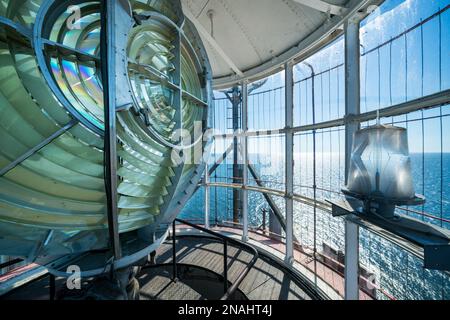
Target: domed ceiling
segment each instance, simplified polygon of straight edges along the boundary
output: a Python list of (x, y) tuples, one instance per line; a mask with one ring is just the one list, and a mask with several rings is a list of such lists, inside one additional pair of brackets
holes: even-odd
[(364, 12), (374, 1), (317, 0), (182, 0), (183, 10), (188, 19), (192, 21), (197, 28), (205, 44), (212, 66), (216, 87), (225, 87), (244, 79), (257, 79), (279, 67), (285, 62), (301, 55), (307, 54), (313, 50), (312, 45), (328, 40), (341, 34), (343, 21), (358, 11)]

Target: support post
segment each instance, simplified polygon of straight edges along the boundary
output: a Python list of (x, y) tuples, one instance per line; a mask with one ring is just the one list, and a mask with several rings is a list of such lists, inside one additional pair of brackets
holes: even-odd
[(262, 224), (263, 233), (265, 236), (266, 232), (266, 223), (267, 225), (266, 218), (266, 209), (264, 208), (263, 207), (262, 212), (263, 217)]
[(223, 262), (224, 268), (224, 272), (223, 276), (224, 280), (224, 294), (226, 294), (228, 290), (228, 242), (225, 238), (224, 243), (224, 258)]
[[(346, 183), (347, 183), (354, 134), (360, 127), (359, 122), (352, 122), (352, 117), (360, 113), (360, 49), (359, 26), (360, 20), (356, 17), (348, 20), (345, 24), (345, 60), (346, 110), (345, 145), (345, 161)], [(345, 224), (345, 300), (359, 300), (359, 287), (358, 283), (359, 275), (359, 227), (346, 219)]]
[(177, 264), (176, 245), (176, 221), (174, 221), (172, 225), (172, 259), (173, 275), (172, 280), (175, 282), (177, 282), (178, 275), (177, 272)]
[(294, 108), (293, 101), (294, 92), (293, 69), (293, 64), (291, 62), (285, 64), (285, 117), (286, 122), (285, 153), (285, 179), (286, 183), (285, 192), (286, 216), (286, 253), (285, 262), (292, 265), (294, 261), (293, 244), (293, 206), (294, 184), (293, 176), (294, 172), (294, 146), (293, 119)]
[[(236, 133), (240, 128), (239, 117), (239, 106), (241, 99), (239, 88), (237, 86), (233, 88), (232, 97), (232, 116), (233, 132)], [(238, 138), (236, 135), (233, 140), (233, 184), (240, 184), (243, 182), (240, 180), (241, 176), (240, 167), (238, 161), (238, 142)], [(233, 189), (233, 223), (239, 223), (240, 209), (240, 200), (239, 202), (240, 194), (240, 190), (236, 189)]]
[[(313, 128), (312, 132), (313, 142), (313, 199), (314, 203), (313, 210), (313, 225), (314, 229), (313, 236), (313, 247), (314, 269), (314, 282), (316, 290), (317, 288), (317, 138), (317, 130)], [(316, 76), (314, 66), (304, 60), (303, 64), (309, 68), (311, 72), (311, 83), (312, 81), (311, 89), (312, 111), (313, 125), (316, 126), (316, 113), (315, 90), (315, 78)]]
[(119, 235), (118, 214), (117, 172), (117, 147), (116, 124), (116, 109), (117, 105), (116, 86), (117, 53), (116, 46), (116, 33), (117, 15), (120, 10), (117, 6), (121, 6), (115, 1), (107, 0), (102, 3), (101, 31), (101, 56), (103, 87), (105, 110), (105, 148), (104, 152), (105, 162), (105, 183), (107, 199), (107, 214), (111, 249), (112, 249), (115, 261), (122, 257)]
[(244, 242), (248, 241), (248, 231), (249, 227), (248, 222), (248, 192), (247, 188), (248, 184), (248, 139), (246, 135), (248, 128), (248, 89), (247, 82), (244, 81), (241, 86), (242, 94), (242, 127), (243, 135), (241, 136), (242, 154), (242, 174), (243, 180), (242, 201), (241, 205), (242, 209), (243, 231), (242, 239)]
[(50, 301), (54, 301), (56, 296), (56, 279), (54, 275), (52, 274), (50, 274), (49, 277), (49, 299)]
[(205, 210), (205, 228), (209, 229), (210, 227), (210, 189), (209, 184), (210, 180), (209, 167), (207, 163), (205, 167), (204, 180), (204, 186), (205, 194), (204, 198), (205, 204), (204, 202)]

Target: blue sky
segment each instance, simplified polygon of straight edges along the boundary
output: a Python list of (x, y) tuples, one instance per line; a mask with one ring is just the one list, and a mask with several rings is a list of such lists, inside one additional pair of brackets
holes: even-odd
[[(424, 24), (422, 28), (417, 28), (406, 35), (364, 56), (361, 60), (361, 111), (366, 112), (412, 100), (450, 88), (450, 9)], [(442, 9), (450, 5), (450, 0), (387, 0), (384, 4), (361, 23), (361, 36), (362, 52), (368, 51), (393, 38)], [(341, 67), (316, 77), (316, 122), (325, 121), (342, 116), (345, 108), (343, 81), (344, 69)], [(422, 121), (408, 123), (411, 152), (441, 152), (441, 142), (444, 152), (450, 152), (450, 117), (443, 117), (442, 122), (442, 130), (443, 142), (441, 139), (441, 119), (426, 119), (422, 129)], [(249, 120), (251, 129), (276, 129), (284, 127), (284, 103), (278, 93), (261, 95), (258, 100), (250, 98), (249, 105)], [(342, 38), (306, 60), (314, 67), (316, 74), (332, 68), (344, 62), (344, 42)], [(311, 80), (306, 80), (295, 87), (295, 125), (303, 125), (312, 123), (311, 94)], [(284, 71), (270, 77), (267, 82), (258, 92), (284, 86)], [(311, 72), (303, 63), (295, 66), (295, 77), (297, 81), (307, 78)], [(441, 110), (438, 109), (423, 111), (424, 118), (440, 116)], [(408, 116), (409, 120), (422, 117), (422, 111)], [(450, 107), (446, 106), (442, 108), (442, 114), (450, 114)], [(393, 122), (404, 121), (406, 116), (393, 118)], [(426, 134), (422, 144), (422, 132)], [(399, 126), (406, 126), (406, 123), (398, 123)]]

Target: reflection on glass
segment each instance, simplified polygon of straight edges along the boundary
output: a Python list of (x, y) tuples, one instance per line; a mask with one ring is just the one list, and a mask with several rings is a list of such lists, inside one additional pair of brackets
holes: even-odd
[[(3, 254), (28, 257), (32, 261), (46, 255), (56, 255), (108, 248), (108, 231), (104, 174), (104, 138), (87, 128), (92, 124), (102, 131), (104, 127), (104, 106), (100, 62), (100, 1), (88, 1), (79, 4), (80, 16), (73, 19), (73, 10), (58, 1), (54, 14), (45, 17), (42, 38), (45, 47), (36, 49), (31, 43), (12, 30), (0, 26), (0, 148), (0, 170), (17, 161), (0, 179), (0, 249)], [(177, 128), (185, 128), (192, 133), (195, 121), (204, 120), (208, 109), (182, 97), (184, 90), (199, 99), (206, 99), (199, 75), (199, 61), (184, 38), (181, 47), (174, 44), (179, 40), (178, 33), (174, 28), (149, 20), (147, 24), (137, 27), (129, 33), (129, 78), (135, 104), (131, 108), (117, 113), (119, 233), (123, 234), (160, 223), (164, 219), (162, 209), (178, 202), (196, 173), (197, 164), (188, 164), (178, 169), (171, 159), (172, 146), (166, 141), (177, 142), (172, 136)], [(0, 15), (31, 28), (43, 1), (12, 1), (0, 0)], [(140, 13), (156, 10), (177, 22), (177, 9), (165, 1), (132, 1), (134, 10)], [(35, 49), (44, 53), (45, 65), (38, 65)], [(73, 122), (73, 109), (81, 123)], [(42, 143), (41, 149), (27, 154)], [(26, 153), (25, 161), (17, 160)], [(56, 99), (63, 95), (67, 101)]]
[(36, 19), (37, 14), (42, 4), (43, 0), (25, 0), (21, 1), (13, 0), (2, 0), (0, 3), (0, 15), (5, 17), (9, 19), (26, 27), (31, 29)]

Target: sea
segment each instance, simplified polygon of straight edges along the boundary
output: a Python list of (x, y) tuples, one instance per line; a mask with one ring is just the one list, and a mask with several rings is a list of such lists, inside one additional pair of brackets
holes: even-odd
[[(450, 273), (424, 269), (422, 260), (395, 244), (364, 229), (360, 229), (360, 264), (377, 288), (377, 299), (389, 299), (393, 297), (397, 299), (420, 300), (445, 300), (450, 299)], [(450, 229), (450, 153), (416, 153), (410, 155), (415, 191), (427, 198), (424, 206), (403, 208), (411, 211), (398, 210), (402, 213), (446, 229)], [(341, 154), (317, 155), (316, 166), (317, 199), (321, 200), (341, 198), (340, 188), (344, 186), (344, 161)], [(344, 230), (344, 222), (342, 218), (335, 218), (325, 211), (316, 210), (316, 245), (319, 252), (326, 254), (332, 251), (342, 257), (345, 251)], [(250, 162), (255, 163), (254, 167), (267, 187), (279, 190), (284, 190), (284, 157), (271, 154), (264, 156), (250, 155)], [(314, 209), (306, 204), (294, 203), (294, 233), (298, 241), (306, 248), (312, 248), (314, 244)], [(232, 221), (232, 203), (233, 191), (226, 188), (211, 188), (210, 217), (211, 223), (227, 221)], [(300, 157), (295, 164), (294, 176), (295, 192), (304, 196), (313, 197), (312, 157), (307, 156)], [(249, 192), (249, 225), (258, 229), (263, 223), (263, 211), (270, 208), (260, 192)], [(204, 209), (204, 191), (202, 187), (185, 207), (181, 215), (183, 219), (202, 221)], [(231, 161), (227, 161), (217, 168), (211, 178), (212, 182), (226, 182), (231, 183), (232, 171)], [(285, 213), (284, 197), (272, 197), (281, 211)], [(415, 213), (425, 212), (427, 216)], [(255, 184), (254, 180), (250, 179), (250, 184)]]

